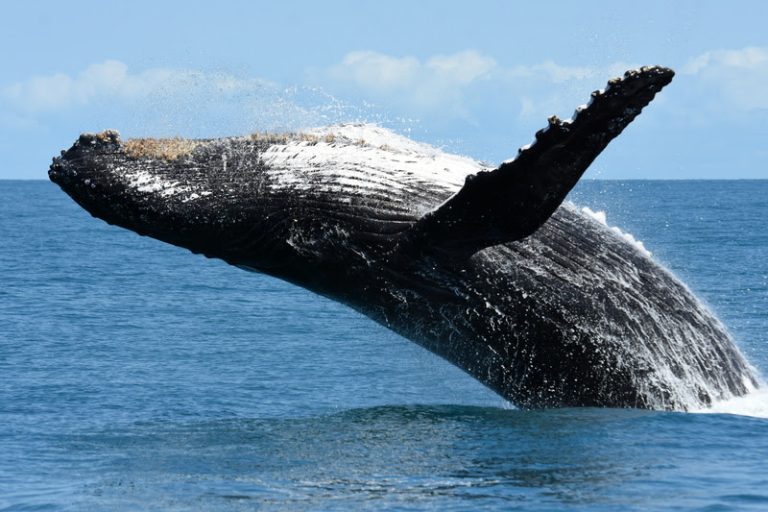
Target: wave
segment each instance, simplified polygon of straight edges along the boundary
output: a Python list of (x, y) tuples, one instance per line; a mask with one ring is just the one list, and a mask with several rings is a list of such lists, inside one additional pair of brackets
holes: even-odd
[(709, 407), (690, 411), (693, 413), (708, 414), (728, 414), (732, 415), (745, 416), (768, 419), (768, 388), (761, 384), (761, 387), (745, 395), (716, 402)]

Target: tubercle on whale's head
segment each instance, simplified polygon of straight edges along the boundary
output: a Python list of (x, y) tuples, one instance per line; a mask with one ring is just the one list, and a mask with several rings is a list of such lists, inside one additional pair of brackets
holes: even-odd
[(102, 169), (101, 161), (119, 153), (121, 149), (121, 143), (119, 133), (113, 130), (107, 130), (97, 134), (89, 133), (82, 133), (78, 139), (68, 150), (62, 150), (60, 156), (54, 157), (48, 171), (49, 179), (58, 185), (82, 206), (87, 209), (87, 205), (82, 203), (90, 196), (89, 190), (95, 190), (99, 185), (104, 186), (108, 185), (109, 173)]

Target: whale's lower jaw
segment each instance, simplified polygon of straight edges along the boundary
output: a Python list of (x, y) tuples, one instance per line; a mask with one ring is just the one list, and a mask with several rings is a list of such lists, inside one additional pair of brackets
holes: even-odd
[(665, 68), (644, 68), (612, 81), (569, 121), (551, 119), (548, 128), (537, 134), (535, 143), (495, 170), (370, 126), (340, 126), (305, 133), (191, 141), (155, 139), (122, 142), (114, 131), (82, 136), (73, 147), (54, 160), (48, 175), (88, 211), (105, 221), (243, 268), (265, 272), (342, 302), (456, 364), (502, 396), (522, 407), (595, 406), (686, 410), (745, 393), (759, 384), (754, 372), (717, 319), (680, 282), (633, 245), (562, 200), (595, 157), (673, 77)]

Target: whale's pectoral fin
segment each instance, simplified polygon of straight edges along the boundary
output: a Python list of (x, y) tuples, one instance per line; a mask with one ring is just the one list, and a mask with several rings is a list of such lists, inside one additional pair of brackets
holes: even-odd
[(589, 105), (578, 107), (572, 120), (562, 121), (552, 116), (547, 127), (537, 133), (533, 144), (520, 150), (516, 158), (491, 171), (478, 173), (467, 178), (463, 188), (437, 209), (421, 218), (406, 234), (397, 251), (409, 251), (446, 253), (456, 256), (468, 256), (485, 247), (522, 239), (534, 233), (555, 211), (592, 162), (614, 137), (620, 133), (673, 77), (674, 71), (661, 67), (645, 67), (638, 70), (625, 72), (624, 77), (611, 80), (604, 91), (594, 91)]

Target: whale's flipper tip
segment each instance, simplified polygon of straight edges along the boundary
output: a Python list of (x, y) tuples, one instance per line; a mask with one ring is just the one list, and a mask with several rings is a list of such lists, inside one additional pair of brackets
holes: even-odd
[(535, 232), (555, 211), (589, 166), (612, 139), (619, 135), (664, 86), (670, 83), (675, 73), (670, 69), (659, 65), (627, 71), (623, 77), (611, 79), (604, 90), (592, 92), (590, 103), (577, 108), (572, 119), (563, 121), (554, 116), (549, 118), (547, 127), (537, 132), (534, 143), (519, 150), (517, 157), (500, 165), (497, 169), (469, 176), (461, 189), (441, 206), (418, 221), (400, 244), (399, 251), (426, 251), (467, 256), (486, 247), (522, 239)]

